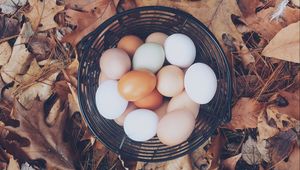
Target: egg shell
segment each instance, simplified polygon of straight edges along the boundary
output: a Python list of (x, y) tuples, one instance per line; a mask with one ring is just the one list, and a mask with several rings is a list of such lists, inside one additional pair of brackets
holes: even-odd
[(107, 80), (112, 80), (110, 78), (106, 76), (103, 72), (100, 72), (98, 83), (99, 85), (103, 82)]
[(152, 72), (152, 73), (156, 73), (163, 65), (165, 59), (165, 55), (164, 50), (162, 46), (156, 43), (145, 43), (138, 48), (135, 53), (132, 61), (133, 65), (133, 69), (136, 70), (142, 69), (146, 69)]
[(100, 64), (101, 72), (103, 72), (108, 78), (113, 79), (118, 79), (123, 75), (130, 70), (131, 66), (131, 62), (129, 57), (126, 52), (121, 49), (115, 48), (111, 48), (113, 49), (109, 49), (104, 52), (103, 53), (100, 59)]
[(151, 42), (152, 43), (157, 43), (163, 46), (165, 42), (166, 38), (167, 40), (168, 35), (164, 33), (160, 32), (153, 32), (155, 33), (151, 33), (146, 39), (145, 42), (147, 43)]
[(166, 52), (166, 58), (168, 61), (170, 63), (174, 65), (178, 66), (182, 68), (186, 68), (190, 66), (194, 61), (196, 56), (196, 48), (192, 40), (192, 39), (185, 35), (183, 34), (177, 33), (169, 36), (166, 40), (164, 44), (165, 54)]
[(177, 95), (183, 91), (184, 87), (184, 73), (179, 67), (172, 65), (167, 65), (169, 66), (165, 66), (158, 72), (157, 77), (157, 88), (159, 92), (163, 95), (167, 97), (172, 97)]
[(159, 121), (166, 113), (167, 115), (167, 109), (169, 102), (168, 100), (164, 100), (161, 106), (153, 111), (156, 111), (154, 112), (158, 115)]
[(186, 141), (193, 131), (193, 130), (195, 126), (195, 120), (194, 116), (190, 111), (183, 109), (178, 109), (180, 110), (175, 110), (171, 112), (166, 114), (159, 122), (157, 129), (157, 135), (160, 141), (164, 144), (169, 146), (173, 146), (181, 143), (185, 141)]
[(162, 104), (163, 100), (163, 97), (155, 88), (150, 94), (143, 98), (139, 100), (135, 101), (134, 102), (135, 105), (140, 108), (149, 109), (153, 110), (156, 109)]
[(206, 104), (210, 102), (213, 98), (216, 92), (217, 88), (217, 80), (216, 76), (214, 72), (207, 64), (201, 63), (194, 63), (186, 72), (184, 79), (184, 85), (188, 96), (195, 102), (199, 104)]
[(125, 111), (125, 112), (122, 113), (121, 116), (120, 116), (117, 118), (113, 120), (119, 125), (122, 126), (124, 125), (124, 121), (126, 117), (128, 114), (129, 113), (137, 109), (137, 108), (134, 104), (130, 102), (127, 107)]
[(134, 70), (127, 73), (119, 79), (118, 88), (120, 93), (126, 100), (131, 101), (136, 101), (141, 99), (145, 97), (151, 93), (154, 89), (156, 85), (156, 78), (154, 74), (148, 71), (144, 70)]
[(131, 139), (135, 141), (145, 141), (150, 139), (155, 136), (157, 129), (158, 121), (158, 117), (155, 112), (145, 109), (138, 109), (129, 113), (126, 117), (124, 123), (124, 130), (127, 136)]
[(185, 109), (190, 111), (194, 116), (196, 118), (199, 112), (200, 106), (200, 104), (196, 103), (189, 97), (185, 91), (184, 91), (178, 95), (173, 97), (170, 101), (167, 108), (167, 112), (171, 112), (175, 110), (181, 109)]
[(117, 47), (124, 50), (129, 56), (133, 56), (137, 48), (143, 44), (144, 43), (143, 40), (138, 37), (134, 35), (127, 35), (123, 37), (122, 37), (119, 42), (118, 41)]
[(107, 119), (114, 119), (120, 116), (125, 110), (127, 108), (128, 102), (121, 96), (120, 95), (118, 91), (118, 84), (116, 80), (107, 80), (102, 83), (99, 86), (96, 92), (95, 101), (96, 99), (96, 106), (100, 114)]

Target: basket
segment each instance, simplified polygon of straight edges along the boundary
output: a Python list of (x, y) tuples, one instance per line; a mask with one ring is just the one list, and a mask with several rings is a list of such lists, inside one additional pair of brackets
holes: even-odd
[[(104, 22), (95, 30), (89, 34), (79, 43), (78, 47), (80, 62), (78, 73), (78, 94), (81, 110), (88, 125), (93, 134), (108, 148), (114, 152), (130, 159), (147, 162), (155, 162), (171, 160), (184, 155), (193, 151), (201, 145), (215, 132), (219, 125), (228, 122), (231, 117), (231, 83), (230, 70), (227, 63), (225, 55), (213, 34), (199, 21), (191, 15), (183, 11), (167, 7), (157, 6), (149, 6), (137, 8), (120, 13), (112, 17)], [(202, 62), (208, 64), (214, 71), (218, 79), (218, 86), (217, 91), (212, 101), (207, 104), (201, 106), (200, 112), (197, 117), (195, 129), (187, 141), (175, 146), (167, 146), (161, 143), (156, 136), (148, 141), (142, 142), (136, 142), (128, 138), (124, 132), (123, 127), (119, 126), (112, 120), (108, 120), (101, 116), (97, 109), (95, 101), (95, 95), (98, 85), (98, 78), (100, 71), (99, 62), (102, 52), (109, 48), (115, 47), (120, 38), (125, 35), (132, 34), (144, 39), (152, 32), (163, 32), (169, 35), (175, 33), (182, 33), (188, 35), (196, 45), (197, 55), (195, 62)]]

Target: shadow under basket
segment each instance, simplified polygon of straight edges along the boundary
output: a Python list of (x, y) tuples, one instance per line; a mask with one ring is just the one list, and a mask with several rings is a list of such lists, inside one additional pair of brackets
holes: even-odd
[[(216, 130), (220, 124), (228, 122), (231, 118), (231, 98), (232, 88), (230, 74), (230, 70), (225, 55), (213, 34), (209, 31), (207, 27), (191, 15), (185, 12), (171, 8), (159, 6), (149, 6), (137, 8), (120, 13), (107, 20), (96, 29), (85, 37), (78, 46), (80, 64), (78, 72), (78, 94), (80, 107), (86, 121), (90, 129), (96, 137), (99, 140), (107, 147), (114, 152), (130, 159), (148, 162), (155, 162), (171, 160), (184, 155), (193, 151), (203, 144)], [(218, 87), (214, 98), (207, 104), (201, 106), (196, 122), (195, 128), (188, 140), (178, 145), (170, 147), (162, 144), (156, 136), (148, 141), (142, 142), (136, 142), (128, 138), (124, 132), (123, 127), (119, 126), (112, 120), (108, 120), (101, 116), (97, 109), (95, 101), (95, 95), (98, 85), (98, 78), (100, 73), (99, 62), (102, 52), (110, 48), (114, 48), (120, 39), (125, 35), (132, 34), (144, 39), (152, 32), (162, 32), (170, 35), (174, 33), (181, 33), (185, 34), (191, 38), (196, 46), (197, 54), (195, 62), (202, 62), (208, 64), (214, 71), (218, 79)]]

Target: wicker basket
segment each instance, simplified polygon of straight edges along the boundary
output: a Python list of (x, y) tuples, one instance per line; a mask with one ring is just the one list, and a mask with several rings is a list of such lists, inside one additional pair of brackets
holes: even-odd
[[(227, 63), (226, 58), (221, 48), (213, 34), (199, 21), (191, 15), (185, 12), (172, 8), (157, 6), (151, 6), (137, 8), (120, 13), (107, 20), (94, 31), (85, 37), (78, 46), (79, 51), (80, 65), (78, 73), (78, 93), (81, 110), (89, 127), (93, 133), (103, 144), (114, 152), (138, 161), (156, 162), (169, 160), (179, 157), (195, 150), (209, 138), (215, 131), (219, 125), (229, 121), (231, 117), (230, 109), (231, 107), (231, 83), (230, 70)], [(95, 99), (95, 95), (98, 85), (98, 78), (100, 71), (99, 62), (102, 52), (109, 48), (115, 47), (120, 38), (125, 35), (130, 34), (136, 35), (143, 39), (153, 32), (163, 32), (169, 35), (175, 33), (182, 33), (188, 35), (196, 45), (197, 55), (195, 62), (202, 62), (208, 64), (214, 71), (218, 79), (218, 86), (217, 91), (212, 101), (205, 105), (201, 105), (200, 113), (198, 115), (195, 128), (188, 140), (178, 145), (170, 147), (163, 144), (155, 137), (148, 141), (142, 142), (136, 142), (128, 138), (124, 132), (123, 128), (118, 125), (112, 120), (108, 120), (101, 116), (96, 108)]]

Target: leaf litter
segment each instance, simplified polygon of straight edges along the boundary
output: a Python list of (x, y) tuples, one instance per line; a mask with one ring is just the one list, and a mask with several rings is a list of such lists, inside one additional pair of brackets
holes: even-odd
[[(70, 0), (35, 0), (13, 2), (2, 0), (0, 4), (0, 69), (1, 77), (0, 86), (1, 90), (0, 107), (0, 167), (6, 169), (34, 168), (79, 169), (123, 169), (127, 168), (136, 169), (216, 169), (220, 168), (231, 169), (259, 168), (264, 169), (298, 169), (297, 164), (299, 157), (299, 134), (299, 84), (300, 80), (299, 55), (299, 42), (297, 34), (297, 23), (300, 19), (297, 1), (292, 1), (285, 6), (277, 19), (271, 20), (271, 16), (276, 12), (281, 0), (266, 1), (234, 0), (230, 1), (220, 0), (168, 0), (164, 1), (152, 0), (143, 0), (139, 1), (129, 0), (82, 0), (78, 1)], [(161, 163), (153, 163), (135, 162), (119, 156), (109, 151), (91, 135), (81, 115), (78, 105), (78, 99), (76, 94), (78, 59), (77, 52), (74, 48), (79, 41), (106, 19), (118, 12), (139, 6), (160, 5), (174, 7), (187, 11), (203, 22), (216, 36), (226, 53), (232, 69), (234, 90), (232, 119), (230, 123), (219, 128), (215, 135), (202, 146), (192, 153), (178, 159)]]

